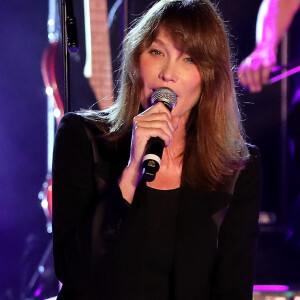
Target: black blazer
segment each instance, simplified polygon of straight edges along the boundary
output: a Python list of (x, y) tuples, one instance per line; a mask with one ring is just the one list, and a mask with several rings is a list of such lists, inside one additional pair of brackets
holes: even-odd
[[(138, 188), (131, 207), (122, 197), (118, 184), (118, 179), (127, 163), (130, 149), (130, 136), (122, 141), (108, 143), (101, 135), (101, 132), (82, 117), (73, 113), (64, 115), (57, 132), (54, 150), (53, 167), (53, 216), (54, 260), (57, 277), (64, 285), (57, 299), (64, 299), (108, 299), (119, 300), (134, 299), (128, 291), (138, 289), (126, 269), (126, 263), (134, 264), (136, 252), (126, 258), (124, 273), (119, 272), (125, 283), (114, 286), (111, 274), (113, 260), (122, 257), (119, 247), (126, 218), (134, 216), (136, 209), (134, 205), (143, 197), (143, 187)], [(255, 243), (258, 231), (259, 197), (261, 180), (259, 154), (256, 147), (249, 146), (251, 157), (246, 168), (239, 175), (237, 181), (233, 180), (234, 191), (232, 196), (230, 183), (224, 190), (213, 192), (196, 191), (188, 187), (182, 187), (180, 193), (184, 204), (181, 216), (181, 224), (178, 234), (179, 243), (176, 250), (179, 258), (174, 265), (176, 272), (176, 295), (173, 299), (214, 299), (231, 300), (236, 299), (245, 300), (252, 299), (252, 286)], [(153, 300), (140, 292), (139, 296), (134, 296), (139, 300), (144, 299)], [(196, 247), (193, 236), (200, 241)]]

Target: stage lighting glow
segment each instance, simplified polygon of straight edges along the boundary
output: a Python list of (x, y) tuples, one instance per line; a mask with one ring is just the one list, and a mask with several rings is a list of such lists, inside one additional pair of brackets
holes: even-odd
[(54, 33), (49, 33), (48, 36), (49, 41), (54, 41), (56, 36), (55, 35)]
[(53, 94), (53, 88), (51, 87), (47, 87), (45, 91), (48, 96), (52, 96)]
[(43, 286), (44, 288), (43, 284), (40, 284), (34, 293), (35, 298), (36, 297), (39, 297), (41, 294), (43, 290)]
[(38, 194), (38, 199), (42, 201), (44, 197), (44, 192), (42, 191), (41, 190)]
[(255, 285), (254, 287), (254, 291), (271, 292), (285, 292), (289, 290), (289, 286), (283, 285)]
[(61, 112), (60, 109), (56, 108), (55, 108), (53, 112), (54, 116), (57, 118), (59, 118), (61, 116)]
[(49, 19), (48, 22), (48, 26), (54, 26), (55, 25), (55, 21), (53, 19)]
[(47, 232), (51, 234), (52, 232), (52, 223), (51, 222), (47, 222), (46, 228)]
[(49, 208), (48, 207), (48, 201), (46, 200), (42, 200), (41, 202), (41, 206), (45, 209)]

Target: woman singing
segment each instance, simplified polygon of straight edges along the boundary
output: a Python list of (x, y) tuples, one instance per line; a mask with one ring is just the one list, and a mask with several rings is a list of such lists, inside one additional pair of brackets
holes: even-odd
[[(228, 40), (223, 22), (213, 5), (207, 0), (163, 0), (156, 3), (134, 24), (124, 40), (119, 92), (115, 103), (105, 111), (87, 111), (65, 114), (57, 132), (54, 153), (53, 178), (53, 223), (55, 268), (58, 279), (64, 284), (57, 299), (88, 300), (98, 299), (125, 300), (135, 300), (252, 299), (253, 262), (258, 225), (260, 182), (260, 166), (258, 149), (245, 142), (235, 93)], [(160, 167), (153, 181), (146, 181), (143, 175), (142, 162), (149, 139), (156, 137), (163, 141), (164, 147)], [(161, 88), (170, 91), (178, 102), (171, 111), (160, 101), (152, 103), (149, 99)]]

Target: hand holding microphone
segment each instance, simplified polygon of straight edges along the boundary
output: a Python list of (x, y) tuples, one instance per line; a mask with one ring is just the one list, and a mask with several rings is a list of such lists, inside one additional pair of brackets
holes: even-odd
[[(145, 148), (145, 152), (142, 163), (142, 175), (145, 180), (149, 182), (153, 181), (160, 167), (163, 150), (165, 146), (165, 142), (161, 138), (157, 137), (151, 137), (147, 143)], [(167, 88), (157, 88), (152, 94), (150, 98), (151, 105), (154, 105), (159, 102), (162, 102), (169, 111), (171, 112), (177, 103), (177, 97), (175, 93), (171, 89)]]
[[(147, 181), (153, 181), (159, 168), (163, 150), (165, 145), (169, 145), (173, 138), (174, 131), (175, 131), (170, 111), (174, 108), (177, 102), (177, 96), (171, 89), (165, 88), (157, 88), (152, 94), (150, 100), (152, 106), (133, 118), (133, 129), (131, 143), (130, 157), (127, 167), (124, 169), (119, 181), (119, 185), (123, 196), (130, 204), (133, 199), (136, 187), (142, 176)], [(141, 172), (141, 166), (142, 168), (142, 175)]]
[[(173, 138), (174, 129), (170, 112), (173, 109), (177, 102), (176, 94), (170, 89), (166, 88), (157, 88), (152, 94), (150, 100), (152, 106), (147, 109), (133, 119), (133, 128), (130, 157), (128, 165), (124, 170), (120, 178), (119, 183), (124, 199), (131, 203), (133, 199), (135, 190), (141, 176), (141, 174), (146, 181), (153, 181), (159, 168), (163, 150), (166, 144), (167, 146)], [(142, 175), (140, 172), (142, 166)]]

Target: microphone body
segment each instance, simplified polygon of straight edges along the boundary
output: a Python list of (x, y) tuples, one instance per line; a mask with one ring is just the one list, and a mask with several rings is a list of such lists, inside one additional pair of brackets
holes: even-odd
[[(146, 181), (150, 182), (154, 180), (157, 173), (160, 167), (161, 159), (163, 151), (165, 144), (161, 138), (157, 137), (153, 137), (149, 139), (145, 148), (145, 152), (142, 163), (142, 175), (145, 180)], [(171, 89), (167, 88), (157, 88), (152, 94), (150, 98), (151, 106), (159, 102), (163, 102), (170, 112), (174, 108), (177, 103), (177, 97), (175, 93)]]

